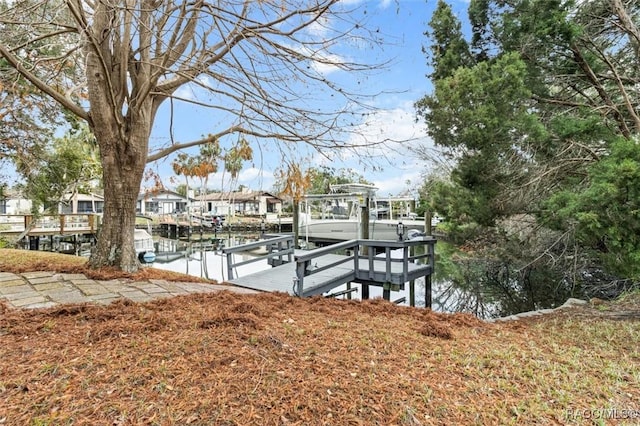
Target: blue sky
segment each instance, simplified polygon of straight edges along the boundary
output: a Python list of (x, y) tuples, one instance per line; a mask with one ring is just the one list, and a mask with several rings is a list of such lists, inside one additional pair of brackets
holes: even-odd
[[(414, 102), (431, 90), (431, 85), (426, 76), (428, 72), (427, 60), (421, 49), (428, 42), (424, 34), (437, 0), (371, 0), (366, 5), (370, 15), (370, 26), (377, 28), (387, 42), (378, 60), (391, 60), (391, 65), (365, 80), (363, 90), (373, 92), (384, 90), (387, 94), (377, 96), (373, 101), (378, 111), (360, 124), (363, 133), (374, 135), (381, 134), (390, 139), (399, 140), (414, 139), (411, 143), (430, 144), (422, 122), (415, 123)], [(397, 145), (380, 153), (387, 159), (382, 159), (377, 163), (379, 171), (370, 167), (364, 168), (353, 155), (343, 155), (339, 158), (334, 156), (329, 164), (319, 155), (309, 154), (301, 167), (315, 167), (323, 164), (336, 168), (352, 168), (379, 187), (379, 196), (398, 195), (408, 189), (417, 189), (421, 181), (421, 177), (430, 167), (410, 153), (406, 146)], [(252, 189), (270, 190), (274, 180), (273, 172), (281, 163), (279, 150), (254, 149), (254, 161), (246, 163), (234, 185), (242, 184)], [(200, 121), (198, 114), (187, 113), (173, 123), (174, 138), (181, 141), (196, 139), (211, 132)], [(184, 182), (184, 178), (170, 179), (173, 174), (170, 158), (157, 162), (154, 167), (167, 186), (171, 187)], [(208, 184), (210, 188), (227, 190), (232, 189), (229, 176), (218, 173), (210, 176)], [(150, 142), (166, 140), (166, 116), (159, 115)], [(466, 16), (467, 3), (460, 0), (452, 0), (451, 4), (461, 20)], [(358, 0), (344, 0), (358, 6)], [(330, 79), (333, 73), (327, 72)]]

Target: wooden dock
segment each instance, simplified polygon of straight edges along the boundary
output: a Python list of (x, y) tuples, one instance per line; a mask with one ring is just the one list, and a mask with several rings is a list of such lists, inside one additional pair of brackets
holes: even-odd
[(95, 243), (100, 218), (97, 214), (67, 214), (34, 216), (28, 214), (26, 215), (0, 215), (0, 236), (10, 242), (17, 245), (30, 250), (46, 250), (79, 254), (91, 247)]
[[(426, 306), (430, 306), (430, 277), (434, 269), (434, 248), (436, 241), (433, 237), (425, 237), (408, 241), (352, 240), (308, 251), (294, 250), (292, 236), (284, 236), (223, 249), (223, 253), (227, 254), (228, 282), (235, 285), (256, 290), (270, 292), (284, 292), (296, 296), (305, 297), (327, 293), (344, 284), (357, 283), (368, 289), (370, 285), (383, 287), (385, 299), (389, 299), (390, 290), (403, 290), (406, 283), (411, 283), (418, 278), (427, 277), (427, 302)], [(264, 259), (268, 259), (273, 266), (271, 269), (253, 273), (242, 277), (234, 277), (233, 270), (237, 266)], [(233, 264), (232, 253), (255, 249), (263, 245), (267, 248), (265, 256)], [(415, 255), (417, 247), (423, 247), (422, 254)], [(368, 296), (368, 291), (363, 293), (363, 297)]]
[(34, 236), (69, 235), (96, 233), (98, 226), (98, 216), (94, 214), (61, 214), (59, 215), (44, 215), (36, 218), (32, 215), (0, 215), (0, 234), (11, 235)]

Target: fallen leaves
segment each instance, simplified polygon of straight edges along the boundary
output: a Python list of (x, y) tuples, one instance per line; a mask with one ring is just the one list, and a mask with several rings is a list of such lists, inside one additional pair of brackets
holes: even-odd
[(42, 271), (83, 274), (91, 279), (100, 280), (108, 280), (126, 278), (138, 281), (143, 281), (153, 279), (161, 279), (169, 281), (208, 282), (213, 282), (208, 280), (175, 272), (162, 270), (151, 267), (142, 267), (137, 273), (126, 273), (114, 268), (108, 267), (97, 269), (90, 268), (87, 264), (87, 259), (79, 256), (61, 254), (50, 252), (18, 250), (2, 248), (0, 259), (0, 271), (16, 273), (21, 273), (35, 271)]
[[(68, 306), (39, 311), (3, 310), (0, 322), (0, 415), (7, 425), (38, 424), (312, 424), (391, 424), (408, 425), (524, 422), (563, 423), (563, 410), (568, 407), (589, 407), (607, 403), (629, 408), (638, 398), (638, 351), (623, 344), (639, 337), (638, 327), (616, 327), (620, 322), (601, 322), (621, 336), (601, 348), (602, 356), (576, 344), (598, 333), (591, 326), (583, 328), (561, 319), (525, 323), (489, 325), (467, 315), (449, 315), (394, 305), (380, 300), (364, 302), (293, 298), (283, 294), (239, 295), (224, 292), (212, 295), (192, 295), (142, 304), (118, 302), (108, 306)], [(624, 368), (624, 376), (614, 376)]]
[[(238, 425), (259, 424), (318, 425), (377, 425), (526, 424), (581, 424), (588, 421), (568, 414), (597, 408), (637, 409), (640, 398), (640, 328), (633, 315), (623, 322), (601, 314), (603, 307), (566, 311), (515, 322), (488, 324), (468, 315), (439, 314), (426, 310), (398, 306), (381, 300), (359, 302), (319, 298), (301, 299), (282, 294), (241, 295), (223, 292), (213, 294), (184, 296), (141, 304), (121, 301), (105, 306), (77, 305), (38, 310), (14, 310), (0, 303), (0, 425), (72, 424), (77, 425)], [(639, 300), (625, 300), (625, 311), (637, 310)]]

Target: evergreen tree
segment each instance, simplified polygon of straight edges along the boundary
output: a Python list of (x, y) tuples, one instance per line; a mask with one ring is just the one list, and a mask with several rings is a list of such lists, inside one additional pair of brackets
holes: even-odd
[(457, 68), (471, 65), (471, 58), (468, 45), (462, 34), (460, 21), (455, 17), (451, 8), (444, 0), (439, 0), (435, 11), (429, 24), (431, 30), (425, 32), (425, 35), (430, 38), (431, 42), (428, 48), (423, 48), (423, 52), (428, 56), (429, 60), (433, 67), (433, 72), (427, 76), (433, 80), (438, 80), (450, 76)]
[[(437, 185), (430, 195), (437, 209), (457, 221), (456, 227), (482, 224), (481, 234), (500, 239), (502, 246), (522, 246), (520, 259), (514, 259), (519, 269), (549, 267), (564, 273), (563, 283), (587, 278), (580, 271), (602, 267), (618, 276), (635, 280), (640, 276), (634, 266), (638, 260), (636, 195), (637, 135), (640, 131), (640, 119), (637, 103), (640, 93), (640, 4), (610, 0), (582, 2), (558, 0), (472, 0), (469, 6), (469, 16), (473, 31), (470, 43), (474, 61), (468, 63), (467, 54), (458, 53), (458, 63), (443, 55), (432, 55), (434, 91), (416, 102), (417, 114), (424, 119), (429, 133), (443, 154), (456, 163), (449, 180)], [(433, 34), (454, 34), (460, 24), (444, 18), (441, 10), (430, 22)], [(526, 216), (527, 232), (515, 231), (514, 223)]]

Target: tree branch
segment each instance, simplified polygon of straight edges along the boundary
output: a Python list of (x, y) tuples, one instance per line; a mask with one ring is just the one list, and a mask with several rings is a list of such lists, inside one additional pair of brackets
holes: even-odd
[(22, 75), (37, 88), (48, 95), (65, 108), (69, 109), (72, 112), (79, 117), (87, 121), (90, 120), (88, 113), (82, 108), (76, 104), (71, 100), (51, 87), (33, 73), (24, 67), (20, 60), (14, 55), (13, 55), (5, 45), (0, 43), (0, 54)]

